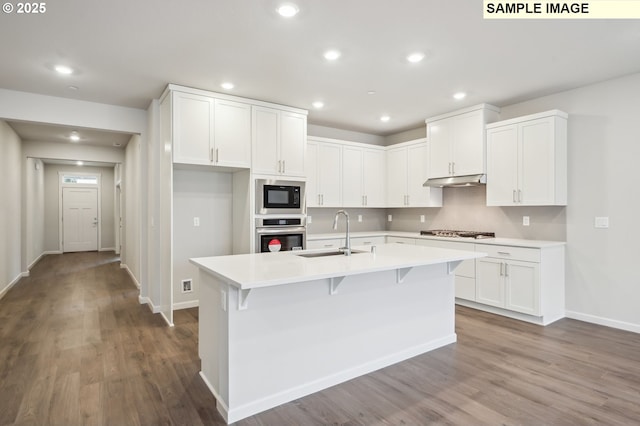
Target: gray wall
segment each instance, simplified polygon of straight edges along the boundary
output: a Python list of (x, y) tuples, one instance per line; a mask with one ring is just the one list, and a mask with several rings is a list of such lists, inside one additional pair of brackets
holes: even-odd
[[(386, 226), (386, 209), (367, 209), (347, 208), (346, 210), (350, 216), (350, 229), (352, 232), (365, 231), (384, 231)], [(344, 217), (339, 217), (338, 230), (333, 230), (332, 226), (335, 214), (338, 208), (308, 208), (307, 215), (312, 217), (312, 223), (307, 225), (307, 230), (308, 234), (345, 232)], [(358, 222), (358, 215), (362, 215), (362, 222)]]
[[(387, 229), (395, 231), (406, 231), (413, 232), (425, 229), (454, 229), (495, 232), (498, 237), (561, 241), (566, 241), (566, 207), (486, 207), (486, 186), (477, 187), (445, 188), (443, 192), (443, 208), (429, 208), (389, 209), (387, 213), (392, 214), (393, 221), (387, 223)], [(530, 226), (522, 226), (522, 216), (530, 216)], [(425, 215), (425, 223), (420, 223), (420, 215)]]

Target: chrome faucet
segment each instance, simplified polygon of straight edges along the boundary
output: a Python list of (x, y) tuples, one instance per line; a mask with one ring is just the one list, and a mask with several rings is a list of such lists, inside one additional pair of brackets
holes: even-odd
[(339, 214), (343, 214), (346, 219), (346, 243), (345, 247), (340, 248), (344, 253), (347, 257), (351, 255), (350, 232), (350, 225), (349, 214), (344, 210), (338, 210), (335, 215), (333, 225), (333, 229), (336, 230), (337, 228)]

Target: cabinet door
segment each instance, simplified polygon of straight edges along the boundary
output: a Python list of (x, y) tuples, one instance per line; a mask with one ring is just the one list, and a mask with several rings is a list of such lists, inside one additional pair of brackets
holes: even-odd
[(344, 207), (359, 207), (364, 206), (363, 173), (363, 149), (349, 146), (343, 146), (342, 151), (342, 198)]
[(318, 158), (318, 144), (314, 142), (308, 142), (306, 147), (305, 168), (305, 172), (307, 179), (305, 188), (306, 196), (306, 203), (307, 207), (318, 207), (320, 204), (320, 199), (318, 189), (318, 170), (317, 166)]
[(216, 165), (236, 167), (244, 167), (249, 168), (251, 165), (251, 106), (243, 103), (216, 99), (214, 105), (214, 153), (213, 158)]
[(307, 117), (301, 114), (286, 112), (281, 112), (280, 129), (279, 159), (282, 161), (281, 166), (281, 172), (283, 175), (300, 177), (304, 176), (305, 154), (305, 150), (307, 127)]
[(524, 205), (550, 205), (555, 204), (554, 184), (555, 180), (554, 138), (553, 117), (529, 121), (520, 125), (519, 180), (519, 188), (521, 192), (520, 203)]
[(502, 260), (489, 258), (476, 259), (476, 302), (494, 306), (501, 307), (505, 307), (504, 280), (503, 278), (504, 264)]
[(387, 203), (388, 207), (404, 207), (406, 202), (407, 188), (407, 176), (406, 172), (407, 164), (407, 153), (406, 148), (399, 148), (397, 149), (390, 149), (387, 153)]
[(330, 144), (322, 143), (318, 145), (318, 191), (321, 202), (321, 206), (326, 207), (342, 207), (341, 186), (341, 156), (342, 146), (335, 144)]
[(450, 165), (451, 161), (451, 122), (446, 119), (427, 124), (428, 160), (428, 177), (433, 178), (450, 176), (451, 172)]
[(416, 207), (437, 207), (442, 206), (442, 189), (425, 187), (423, 185), (427, 178), (427, 163), (428, 149), (425, 143), (407, 147), (407, 206)]
[(278, 111), (274, 109), (261, 107), (253, 107), (252, 112), (252, 125), (253, 129), (252, 140), (252, 171), (256, 174), (277, 174), (279, 165), (278, 160), (278, 126), (279, 120)]
[(486, 201), (488, 206), (508, 206), (516, 204), (518, 185), (517, 179), (518, 173), (518, 125), (508, 125), (487, 130), (487, 170)]
[(173, 162), (178, 163), (208, 165), (212, 164), (211, 148), (214, 123), (213, 99), (208, 97), (177, 92), (173, 92), (172, 97), (173, 121)]
[(505, 308), (527, 314), (540, 316), (540, 297), (539, 290), (540, 286), (539, 279), (539, 264), (530, 262), (510, 261), (505, 264)]
[(363, 154), (363, 191), (365, 199), (365, 207), (386, 207), (386, 184), (387, 180), (385, 152), (381, 150), (376, 150), (364, 149)]
[(461, 176), (485, 173), (485, 147), (483, 115), (482, 111), (474, 111), (456, 116), (451, 118), (452, 134), (452, 173), (456, 176)]

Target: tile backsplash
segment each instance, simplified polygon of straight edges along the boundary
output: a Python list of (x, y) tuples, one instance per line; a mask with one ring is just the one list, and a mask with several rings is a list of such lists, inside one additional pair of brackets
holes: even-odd
[[(566, 207), (561, 206), (509, 207), (486, 207), (486, 186), (474, 186), (476, 187), (445, 188), (443, 195), (443, 207), (439, 208), (351, 209), (347, 209), (351, 218), (351, 231), (380, 231), (384, 230), (416, 232), (423, 229), (452, 229), (495, 232), (497, 237), (561, 241), (566, 241)], [(332, 229), (333, 218), (338, 209), (320, 208), (310, 208), (308, 214), (312, 216), (312, 223), (308, 227), (308, 234), (337, 232)], [(523, 216), (529, 216), (530, 226), (523, 226)], [(344, 221), (340, 218), (338, 232), (344, 232)], [(425, 223), (420, 222), (420, 215), (425, 215)], [(357, 215), (362, 215), (362, 222), (357, 221)], [(392, 214), (392, 221), (388, 222), (386, 217)]]

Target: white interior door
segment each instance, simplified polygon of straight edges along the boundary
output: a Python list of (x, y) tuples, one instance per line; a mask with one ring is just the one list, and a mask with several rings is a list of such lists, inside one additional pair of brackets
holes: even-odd
[(98, 205), (97, 188), (65, 188), (63, 190), (63, 252), (94, 251), (98, 250)]

